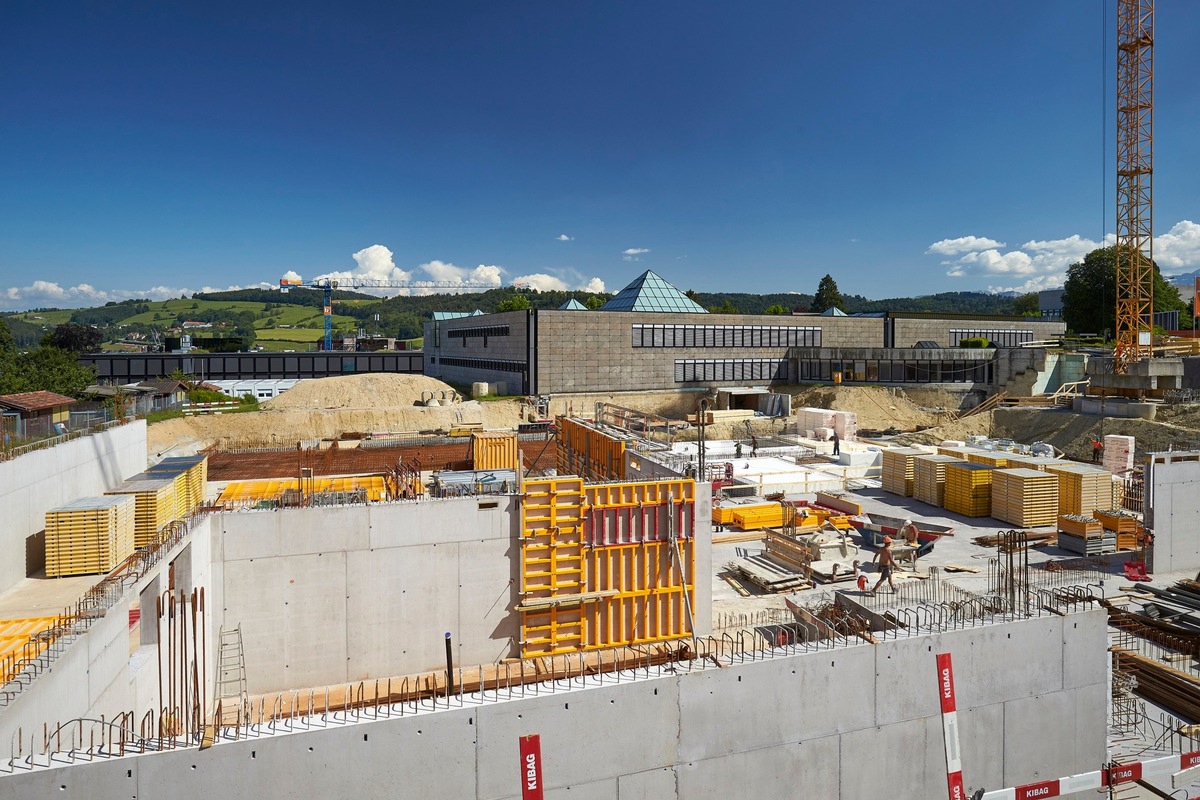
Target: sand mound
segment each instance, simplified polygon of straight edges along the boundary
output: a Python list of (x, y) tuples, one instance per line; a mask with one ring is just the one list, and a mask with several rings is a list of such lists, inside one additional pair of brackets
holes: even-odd
[(822, 408), (855, 413), (859, 430), (885, 430), (891, 428), (902, 430), (914, 430), (919, 427), (937, 425), (947, 421), (948, 415), (923, 410), (906, 395), (904, 391), (875, 386), (819, 386), (795, 393), (792, 404), (793, 408), (806, 407)]
[(279, 396), (263, 404), (262, 409), (268, 411), (347, 409), (370, 409), (374, 410), (414, 406), (421, 401), (423, 392), (433, 392), (435, 397), (441, 397), (441, 393), (453, 391), (452, 387), (439, 380), (421, 375), (377, 374), (343, 376), (306, 380)]

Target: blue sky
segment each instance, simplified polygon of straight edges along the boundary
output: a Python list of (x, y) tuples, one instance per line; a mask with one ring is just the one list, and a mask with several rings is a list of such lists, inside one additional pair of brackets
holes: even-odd
[[(1113, 231), (1113, 54), (1114, 0), (819, 4), (790, 2), (720, 3), (432, 3), (256, 4), (8, 3), (0, 11), (0, 309), (94, 304), (106, 300), (274, 282), (284, 273), (525, 283), (542, 288), (619, 288), (648, 267), (681, 287), (705, 291), (812, 292), (826, 272), (847, 292), (873, 297), (1056, 285), (1065, 267)], [(1200, 126), (1200, 3), (1159, 0), (1156, 54), (1156, 258), (1168, 273), (1200, 269), (1200, 152), (1195, 144)]]

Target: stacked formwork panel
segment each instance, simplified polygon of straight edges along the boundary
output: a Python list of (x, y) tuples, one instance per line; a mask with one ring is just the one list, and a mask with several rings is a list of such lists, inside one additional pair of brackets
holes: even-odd
[(913, 497), (917, 500), (941, 507), (944, 503), (945, 481), (945, 469), (948, 464), (964, 463), (959, 459), (949, 455), (935, 454), (914, 457), (913, 462), (914, 479), (913, 488)]
[(135, 497), (122, 495), (82, 498), (46, 512), (46, 575), (50, 577), (107, 573), (134, 553)]
[(1096, 509), (1107, 510), (1119, 504), (1114, 503), (1114, 485), (1111, 474), (1105, 470), (1085, 464), (1061, 463), (1047, 466), (1047, 471), (1057, 475), (1059, 482), (1059, 514), (1091, 516)]
[(625, 459), (626, 441), (609, 435), (584, 422), (567, 417), (558, 417), (557, 422), (557, 470), (559, 474), (583, 476), (590, 481), (625, 480)]
[(882, 450), (882, 487), (885, 491), (902, 496), (913, 496), (915, 473), (914, 459), (921, 456), (928, 455), (927, 451), (911, 448), (897, 448)]
[(944, 499), (944, 505), (947, 510), (970, 517), (990, 516), (991, 509), (992, 473), (997, 469), (988, 465), (971, 462), (946, 465), (946, 481)]
[(694, 598), (695, 481), (687, 480), (585, 485), (579, 478), (537, 478), (524, 483), (522, 513), (522, 655), (528, 657), (664, 641), (690, 636), (693, 629), (691, 602)]
[(968, 453), (967, 460), (971, 462), (978, 463), (997, 468), (1005, 468), (1009, 466), (1010, 460), (1009, 454), (1005, 452), (987, 451), (973, 451)]
[(203, 503), (207, 484), (207, 456), (202, 456), (168, 458), (149, 468), (141, 475), (133, 479), (139, 479), (144, 476), (153, 479), (175, 479), (178, 513), (179, 517), (186, 516)]
[(131, 495), (135, 500), (135, 547), (139, 549), (157, 544), (162, 528), (178, 517), (178, 503), (176, 495), (175, 479), (149, 479), (127, 481), (115, 489), (106, 492), (107, 495)]
[(992, 476), (991, 503), (993, 518), (1023, 527), (1037, 527), (1054, 525), (1058, 516), (1058, 478), (1051, 473), (1025, 468), (996, 469)]
[(1103, 467), (1107, 470), (1114, 473), (1128, 472), (1133, 469), (1135, 449), (1135, 437), (1123, 435), (1105, 435), (1103, 441)]

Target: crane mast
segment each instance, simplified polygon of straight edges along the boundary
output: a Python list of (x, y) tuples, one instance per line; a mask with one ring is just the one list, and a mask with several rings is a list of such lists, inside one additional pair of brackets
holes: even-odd
[(1151, 336), (1153, 317), (1153, 121), (1153, 40), (1154, 0), (1117, 0), (1117, 89), (1116, 112), (1117, 125), (1116, 204), (1116, 348), (1114, 370), (1118, 375), (1126, 373), (1129, 365), (1151, 354)]

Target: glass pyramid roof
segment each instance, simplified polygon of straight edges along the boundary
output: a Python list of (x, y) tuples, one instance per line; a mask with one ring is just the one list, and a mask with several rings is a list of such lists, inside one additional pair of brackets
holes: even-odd
[(582, 310), (587, 310), (585, 306), (572, 297), (571, 299), (559, 306), (557, 310), (571, 310), (575, 311)]
[(599, 310), (610, 311), (708, 313), (707, 310), (689, 298), (681, 291), (648, 269), (603, 305)]

